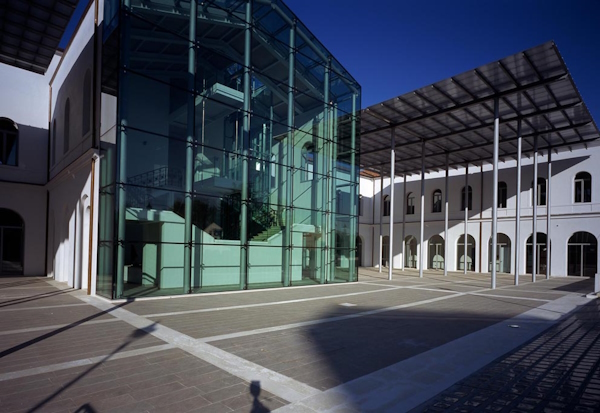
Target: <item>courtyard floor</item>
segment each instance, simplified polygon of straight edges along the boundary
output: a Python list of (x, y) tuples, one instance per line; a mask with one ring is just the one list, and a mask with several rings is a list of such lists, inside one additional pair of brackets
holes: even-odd
[(538, 278), (534, 283), (524, 275), (515, 287), (511, 275), (498, 274), (497, 289), (490, 290), (490, 275), (428, 272), (420, 279), (417, 272), (395, 270), (392, 282), (375, 269), (361, 268), (358, 283), (195, 295), (186, 297), (111, 301), (92, 296), (45, 278), (27, 277), (0, 278), (0, 412), (286, 412), (527, 411), (600, 411), (600, 302), (586, 297), (593, 289), (593, 279), (575, 277)]

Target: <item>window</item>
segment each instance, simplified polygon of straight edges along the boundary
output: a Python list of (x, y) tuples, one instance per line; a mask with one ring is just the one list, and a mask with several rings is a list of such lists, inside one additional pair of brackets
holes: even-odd
[[(537, 200), (536, 204), (539, 206), (545, 206), (546, 204), (547, 199), (546, 188), (546, 182), (545, 178), (538, 178), (537, 183)], [(533, 184), (532, 182), (532, 186), (533, 188)]]
[[(468, 210), (472, 210), (472, 190), (471, 186), (468, 186), (468, 192), (467, 196), (468, 200)], [(463, 187), (461, 193), (461, 210), (465, 210), (465, 187)]]
[(433, 192), (432, 209), (432, 213), (437, 213), (442, 212), (442, 194), (441, 190), (437, 189)]
[(67, 99), (65, 105), (64, 118), (63, 147), (63, 153), (67, 153), (69, 149), (69, 136), (70, 114), (70, 103), (69, 99)]
[(18, 129), (16, 125), (12, 120), (5, 118), (0, 118), (0, 165), (17, 166), (18, 164)]
[(363, 196), (361, 195), (359, 195), (358, 200), (358, 215), (361, 216), (362, 216), (363, 210)]
[(386, 195), (383, 200), (383, 216), (390, 216), (390, 197), (387, 195)]
[(83, 102), (82, 135), (86, 135), (90, 131), (91, 127), (91, 74), (89, 68), (85, 74), (83, 86)]
[(303, 146), (302, 151), (302, 166), (301, 164), (302, 172), (302, 181), (304, 182), (311, 181), (313, 178), (314, 153), (314, 146), (312, 143), (308, 143)]
[(498, 208), (506, 208), (507, 206), (507, 184), (504, 182), (498, 182)]
[(574, 203), (591, 203), (591, 175), (586, 172), (578, 172), (575, 177), (575, 184)]
[(414, 195), (413, 193), (409, 193), (407, 196), (406, 203), (406, 213), (407, 215), (411, 215), (414, 214), (415, 209), (414, 204)]

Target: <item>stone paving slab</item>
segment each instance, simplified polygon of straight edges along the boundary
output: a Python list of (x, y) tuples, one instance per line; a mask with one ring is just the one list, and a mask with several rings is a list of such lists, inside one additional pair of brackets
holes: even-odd
[[(302, 398), (319, 396), (412, 359), (468, 338), (513, 316), (533, 311), (547, 300), (578, 296), (592, 284), (588, 279), (553, 279), (511, 287), (512, 276), (500, 275), (498, 285), (506, 288), (469, 294), (489, 287), (489, 276), (478, 274), (451, 274), (446, 278), (439, 272), (426, 273), (423, 279), (408, 271), (391, 283), (374, 270), (370, 282), (314, 287), (204, 295), (183, 298), (109, 302), (42, 278), (0, 278), (0, 412), (37, 411), (122, 412), (197, 411), (206, 413), (270, 411), (280, 408), (296, 411)], [(198, 310), (202, 312), (172, 315), (164, 314)], [(348, 411), (362, 411), (347, 403)], [(221, 309), (229, 306), (247, 306), (235, 309)], [(359, 390), (369, 392), (368, 385)]]
[[(373, 294), (360, 295), (349, 297), (342, 297), (321, 301), (313, 301), (294, 303), (273, 307), (269, 306), (202, 313), (154, 317), (150, 318), (162, 324), (195, 338), (202, 338), (295, 323), (357, 314), (378, 307), (393, 306), (445, 296), (449, 293), (402, 289), (392, 290), (386, 289)], [(154, 308), (157, 312), (161, 304), (154, 301)], [(341, 304), (352, 304), (347, 306)]]
[(215, 346), (273, 370), (284, 374), (322, 390), (330, 388), (396, 363), (484, 328), (540, 305), (540, 302), (473, 296), (469, 295), (431, 303), (421, 306), (386, 312), (374, 315), (327, 324), (294, 329), (285, 332), (269, 333), (213, 342)]
[(210, 293), (177, 297), (166, 299), (135, 300), (127, 305), (128, 310), (140, 315), (152, 314), (157, 312), (157, 306), (161, 312), (168, 312), (215, 308), (236, 305), (249, 305), (329, 296), (340, 294), (349, 294), (359, 292), (383, 290), (390, 287), (353, 283), (331, 284), (323, 286), (296, 287), (276, 289), (241, 291), (217, 294)]
[(513, 352), (502, 357), (413, 410), (413, 412), (468, 412), (472, 411), (509, 412), (587, 412), (592, 413), (600, 411), (600, 301), (594, 300), (564, 320)]
[(211, 411), (230, 412), (238, 410), (249, 411), (249, 407), (258, 402), (270, 410), (283, 406), (288, 403), (262, 389), (256, 399), (250, 392), (251, 384), (178, 349), (173, 349), (156, 353), (120, 360), (111, 360), (92, 365), (2, 382), (0, 389), (0, 404), (2, 412), (17, 412), (33, 410), (46, 411), (88, 411), (127, 412), (142, 411), (146, 412)]

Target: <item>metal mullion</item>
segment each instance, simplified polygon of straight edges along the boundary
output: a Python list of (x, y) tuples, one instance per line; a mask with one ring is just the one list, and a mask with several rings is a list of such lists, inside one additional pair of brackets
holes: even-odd
[(497, 90), (489, 81), (478, 69), (474, 69), (474, 72), (477, 76), (487, 87), (491, 89), (494, 95), (495, 95), (499, 92)]
[(525, 51), (521, 53), (523, 54), (522, 55), (530, 67), (535, 73), (539, 80), (541, 80), (543, 77), (539, 71), (535, 66)]
[(382, 102), (380, 105), (385, 108), (396, 113), (397, 114), (405, 118), (406, 119), (411, 119), (394, 107), (392, 106), (384, 105), (386, 104)]
[(417, 91), (413, 91), (414, 95), (415, 95), (422, 100), (435, 108), (439, 111), (441, 108), (440, 106), (434, 103), (421, 93)]
[[(473, 99), (476, 100), (477, 98), (477, 96), (475, 95), (464, 86), (461, 82), (457, 80), (453, 77), (451, 77), (450, 80), (452, 83), (456, 84), (459, 88)], [(488, 97), (484, 98), (487, 99), (488, 99)]]
[[(420, 116), (424, 116), (428, 113), (426, 112), (425, 112), (419, 108), (418, 108), (401, 96), (399, 96), (395, 99), (407, 106), (420, 113), (422, 115)], [(411, 120), (411, 122), (416, 122), (415, 120)]]
[(441, 89), (435, 85), (431, 85), (431, 88), (437, 92), (442, 95), (447, 99), (453, 104), (455, 105), (459, 105), (460, 103), (458, 102), (451, 96), (446, 92)]
[(498, 61), (498, 64), (502, 70), (511, 80), (515, 86), (519, 87), (522, 85), (517, 80), (510, 72), (506, 66), (501, 62), (503, 61)]

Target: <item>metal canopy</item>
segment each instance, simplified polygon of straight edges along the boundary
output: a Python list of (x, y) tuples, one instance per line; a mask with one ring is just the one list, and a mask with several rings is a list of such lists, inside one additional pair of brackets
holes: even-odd
[(517, 158), (517, 124), (521, 119), (524, 155), (533, 153), (533, 136), (539, 136), (538, 149), (545, 152), (550, 148), (556, 152), (600, 144), (598, 129), (582, 99), (554, 42), (548, 42), (541, 45), (369, 107), (361, 111), (361, 142), (360, 163), (363, 170), (379, 173), (383, 169), (384, 176), (390, 174), (390, 156), (392, 129), (395, 129), (395, 145), (396, 152), (395, 173), (401, 175), (421, 172), (421, 142), (425, 140), (425, 168), (427, 172), (445, 170), (447, 153), (450, 167), (464, 167), (466, 163), (479, 166), (493, 161), (494, 99), (499, 98), (500, 131), (499, 161)]
[(58, 47), (65, 30), (77, 5), (78, 0), (2, 0), (0, 4), (0, 62), (41, 74), (45, 73)]

